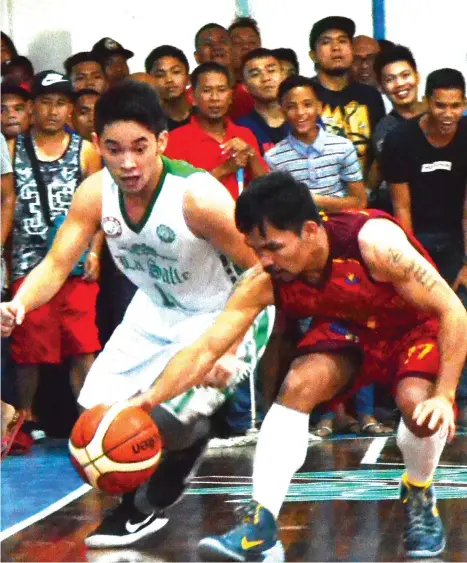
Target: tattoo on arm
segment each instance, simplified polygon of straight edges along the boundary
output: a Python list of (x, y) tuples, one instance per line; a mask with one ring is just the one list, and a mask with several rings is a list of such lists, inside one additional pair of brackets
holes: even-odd
[(403, 253), (397, 249), (389, 248), (388, 251), (389, 262), (391, 266), (396, 266), (401, 265), (405, 276), (414, 278), (419, 283), (429, 291), (431, 291), (438, 283), (438, 282), (427, 268), (420, 264), (417, 264), (416, 260), (411, 260), (407, 263), (401, 264), (403, 257)]

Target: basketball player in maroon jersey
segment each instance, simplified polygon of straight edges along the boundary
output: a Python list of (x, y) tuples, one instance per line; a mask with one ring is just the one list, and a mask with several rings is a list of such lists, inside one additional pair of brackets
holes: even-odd
[[(445, 534), (438, 512), (432, 478), (447, 439), (452, 439), (455, 429), (453, 406), (456, 388), (467, 351), (467, 313), (458, 298), (437, 272), (423, 248), (388, 215), (377, 210), (349, 211), (321, 217), (305, 185), (283, 172), (275, 172), (252, 182), (236, 203), (236, 223), (262, 264), (248, 271), (214, 325), (192, 345), (173, 358), (163, 375), (149, 392), (134, 399), (140, 405), (158, 404), (194, 385), (223, 385), (207, 376), (214, 362), (243, 335), (260, 310), (273, 303), (287, 316), (297, 319), (313, 316), (314, 322), (297, 346), (296, 355), (275, 402), (267, 414), (260, 431), (253, 468), (253, 499), (243, 512), (241, 523), (223, 536), (206, 537), (200, 544), (201, 560), (282, 560), (284, 556), (276, 521), (292, 477), (306, 460), (309, 412), (319, 404), (327, 401), (330, 405), (352, 395), (358, 388), (376, 381), (391, 388), (402, 415), (397, 440), (407, 470), (402, 476), (401, 493), (405, 515), (404, 544), (408, 555), (414, 557), (435, 556), (445, 548)], [(278, 436), (288, 436), (277, 450)]]

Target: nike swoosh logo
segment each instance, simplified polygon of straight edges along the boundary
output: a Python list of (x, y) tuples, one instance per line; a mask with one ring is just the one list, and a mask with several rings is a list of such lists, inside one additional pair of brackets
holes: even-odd
[(130, 520), (127, 521), (125, 526), (127, 531), (130, 533), (133, 533), (137, 531), (148, 522), (153, 517), (154, 513), (152, 513), (152, 514), (142, 521), (135, 524), (132, 524)]
[(62, 82), (67, 82), (61, 75), (57, 74), (50, 74), (45, 77), (42, 81), (42, 86), (47, 86)]
[(241, 541), (241, 545), (242, 549), (247, 550), (260, 545), (264, 543), (264, 540), (254, 540), (250, 541), (246, 538), (248, 537), (243, 537)]

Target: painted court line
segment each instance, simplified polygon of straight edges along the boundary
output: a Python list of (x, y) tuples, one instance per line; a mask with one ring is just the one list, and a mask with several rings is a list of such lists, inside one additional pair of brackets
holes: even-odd
[(0, 542), (19, 532), (33, 524), (45, 518), (83, 495), (92, 488), (90, 485), (85, 484), (34, 515), (8, 528), (0, 533)]
[(373, 439), (373, 440), (363, 458), (359, 464), (375, 464), (377, 461), (389, 437), (377, 437)]

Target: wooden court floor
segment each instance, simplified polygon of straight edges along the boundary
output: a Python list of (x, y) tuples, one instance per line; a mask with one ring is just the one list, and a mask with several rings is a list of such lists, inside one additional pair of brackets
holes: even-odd
[[(83, 540), (98, 523), (104, 511), (115, 504), (116, 499), (92, 490), (86, 491), (75, 475), (69, 472), (65, 441), (55, 441), (38, 447), (27, 457), (6, 459), (2, 466), (2, 508), (1, 561), (88, 561), (97, 562), (182, 561), (199, 561), (196, 551), (198, 541), (206, 534), (223, 533), (235, 523), (234, 508), (249, 498), (251, 490), (251, 472), (254, 447), (248, 446), (209, 450), (190, 488), (180, 503), (170, 511), (170, 522), (161, 533), (129, 548), (106, 550), (86, 550)], [(306, 462), (294, 478), (280, 517), (280, 534), (286, 550), (287, 561), (405, 561), (401, 540), (402, 522), (402, 508), (398, 500), (398, 481), (402, 468), (400, 455), (394, 437), (384, 438), (340, 438), (310, 443)], [(447, 532), (447, 549), (436, 561), (467, 561), (467, 435), (459, 435), (446, 447), (436, 477), (439, 507)], [(77, 498), (64, 505), (63, 497), (70, 500), (74, 494)]]

